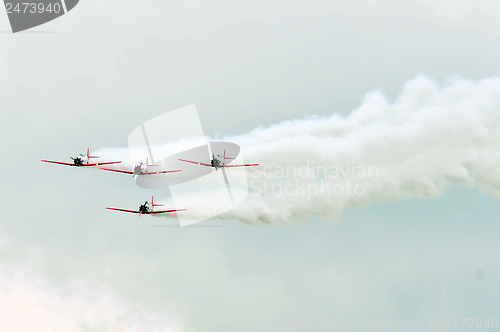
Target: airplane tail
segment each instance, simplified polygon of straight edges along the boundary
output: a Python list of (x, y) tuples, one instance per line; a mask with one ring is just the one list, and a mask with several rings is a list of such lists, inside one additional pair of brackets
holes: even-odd
[(154, 198), (152, 195), (151, 204), (152, 207), (157, 206), (163, 206), (163, 204), (155, 204), (154, 202)]
[(148, 160), (149, 162), (149, 158), (147, 156), (146, 165), (147, 166), (159, 166), (157, 165), (149, 164)]
[(87, 150), (87, 157), (88, 159), (93, 158), (101, 158), (98, 156), (94, 156), (90, 155), (89, 148)]
[(224, 153), (223, 156), (224, 160), (232, 159), (236, 159), (234, 158), (226, 157), (226, 152), (224, 149)]

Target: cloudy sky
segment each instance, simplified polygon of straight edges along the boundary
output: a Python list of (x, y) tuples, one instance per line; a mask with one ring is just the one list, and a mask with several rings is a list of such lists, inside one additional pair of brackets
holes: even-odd
[[(339, 322), (357, 320), (398, 322), (438, 320), (441, 328), (453, 318), (499, 318), (496, 310), (500, 294), (499, 237), (500, 233), (498, 109), (500, 59), (500, 5), (494, 1), (422, 1), (412, 4), (399, 1), (210, 1), (109, 1), (83, 0), (71, 12), (47, 24), (22, 33), (11, 34), (7, 14), (0, 14), (0, 85), (2, 180), (0, 231), (0, 330), (7, 331), (39, 330), (44, 331), (243, 331), (330, 330)], [(130, 178), (89, 170), (42, 164), (39, 159), (64, 160), (89, 148), (126, 147), (128, 134), (141, 123), (164, 112), (195, 103), (206, 134), (212, 137), (232, 137), (246, 143), (252, 161), (278, 163), (265, 148), (279, 147), (288, 166), (290, 154), (303, 162), (318, 156), (323, 164), (343, 163), (340, 156), (375, 164), (399, 176), (369, 182), (369, 198), (351, 201), (325, 200), (323, 196), (297, 200), (296, 208), (253, 221), (236, 212), (212, 227), (153, 227), (146, 218), (111, 213), (103, 208), (110, 203), (134, 207), (153, 192), (137, 187)], [(321, 150), (314, 144), (297, 146), (288, 128), (305, 122), (315, 128), (296, 126), (313, 136), (341, 125), (347, 131), (341, 149)], [(413, 136), (388, 135), (393, 132), (403, 134), (401, 123), (412, 129)], [(336, 213), (310, 213), (310, 209), (328, 210), (331, 205)], [(282, 222), (285, 213), (291, 213), (293, 222)], [(260, 200), (249, 205), (261, 212)], [(429, 192), (417, 180), (432, 184)], [(280, 197), (268, 204), (290, 202)], [(428, 114), (437, 109), (436, 123)], [(275, 136), (285, 132), (290, 141)], [(345, 154), (350, 145), (357, 153)]]

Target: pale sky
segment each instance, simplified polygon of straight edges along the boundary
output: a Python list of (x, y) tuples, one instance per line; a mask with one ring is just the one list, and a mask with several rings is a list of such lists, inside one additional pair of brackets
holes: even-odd
[(196, 104), (206, 134), (215, 137), (238, 135), (254, 128), (311, 115), (348, 114), (361, 104), (366, 93), (377, 88), (391, 100), (400, 92), (405, 82), (422, 74), (442, 85), (456, 76), (475, 81), (500, 73), (499, 3), (492, 1), (421, 1), (413, 3), (397, 1), (185, 1), (110, 1), (82, 0), (71, 12), (47, 24), (12, 35), (6, 13), (0, 13), (0, 126), (2, 134), (2, 185), (0, 233), (0, 331), (43, 330), (90, 331), (289, 331), (330, 330), (319, 324), (354, 319), (402, 321), (455, 318), (499, 318), (496, 309), (500, 298), (498, 252), (500, 206), (498, 198), (469, 186), (451, 185), (435, 198), (378, 203), (346, 210), (340, 222), (312, 217), (287, 226), (266, 225), (252, 226), (235, 220), (222, 222), (222, 227), (200, 228), (150, 227), (146, 217), (113, 214), (103, 208), (111, 201), (134, 207), (153, 193), (137, 187), (129, 177), (84, 169), (42, 164), (39, 159), (65, 160), (87, 148), (126, 147), (128, 134), (139, 124), (165, 112), (188, 104)]

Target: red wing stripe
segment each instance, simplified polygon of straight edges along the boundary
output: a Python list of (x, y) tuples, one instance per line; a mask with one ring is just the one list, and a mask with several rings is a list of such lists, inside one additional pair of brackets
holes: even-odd
[(58, 162), (58, 161), (42, 160), (40, 161), (44, 162), (58, 164), (66, 165), (71, 166), (75, 166), (74, 163)]
[(121, 161), (117, 161), (119, 162), (112, 162), (96, 163), (86, 163), (85, 165), (85, 163), (81, 166), (96, 166), (101, 165), (112, 164), (121, 163)]
[(153, 211), (149, 211), (146, 213), (151, 214), (165, 213), (169, 212), (184, 211), (187, 209), (175, 209), (171, 210), (167, 210)]
[(119, 211), (133, 213), (140, 213), (140, 211), (133, 210), (123, 209), (118, 208), (106, 207), (106, 209)]
[(213, 166), (210, 164), (200, 162), (192, 161), (181, 159), (177, 159), (180, 161), (182, 161), (195, 164), (200, 165), (209, 166)]
[(123, 173), (130, 174), (134, 174), (134, 172), (130, 171), (123, 170), (113, 169), (105, 168), (101, 168), (99, 169), (110, 171)]
[(180, 161), (182, 161), (195, 164), (199, 164), (199, 162), (192, 161), (181, 159), (177, 159)]
[(178, 172), (182, 170), (169, 170), (171, 171), (166, 171), (150, 172), (141, 172), (141, 175), (148, 175), (163, 174), (173, 172)]
[(165, 171), (160, 171), (155, 173), (168, 173), (175, 172), (179, 172), (182, 170), (169, 170)]
[(114, 164), (121, 163), (121, 161), (115, 161), (111, 162), (106, 162), (98, 163), (96, 164), (101, 165)]
[(260, 164), (243, 164), (241, 165), (221, 165), (218, 167), (236, 167), (251, 166), (257, 166)]

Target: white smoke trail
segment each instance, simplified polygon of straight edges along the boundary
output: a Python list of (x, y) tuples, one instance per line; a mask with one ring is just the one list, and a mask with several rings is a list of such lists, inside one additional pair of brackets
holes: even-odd
[(257, 129), (242, 135), (221, 139), (239, 144), (247, 161), (259, 162), (261, 166), (248, 169), (250, 193), (243, 203), (220, 217), (239, 220), (250, 223), (286, 223), (318, 216), (328, 220), (337, 218), (347, 207), (360, 206), (375, 202), (385, 202), (416, 197), (434, 197), (448, 184), (457, 183), (476, 187), (500, 197), (500, 78), (496, 77), (473, 82), (457, 78), (441, 88), (425, 77), (418, 77), (407, 82), (398, 97), (391, 103), (379, 92), (368, 92), (361, 106), (346, 116), (335, 114), (329, 117), (312, 116)]
[(330, 117), (313, 117), (285, 122), (265, 128), (258, 128), (245, 135), (223, 139), (240, 144), (248, 160), (261, 162), (262, 167), (251, 170), (248, 174), (252, 192), (242, 205), (228, 213), (226, 217), (235, 218), (252, 223), (271, 223), (305, 219), (315, 215), (328, 219), (336, 218), (348, 207), (364, 205), (374, 202), (384, 202), (416, 197), (431, 197), (440, 193), (447, 183), (458, 183), (477, 187), (494, 195), (500, 196), (500, 77), (491, 78), (475, 83), (458, 78), (441, 88), (425, 77), (418, 77), (405, 83), (402, 91), (392, 104), (379, 92), (369, 92), (362, 105), (345, 117), (337, 114)]

